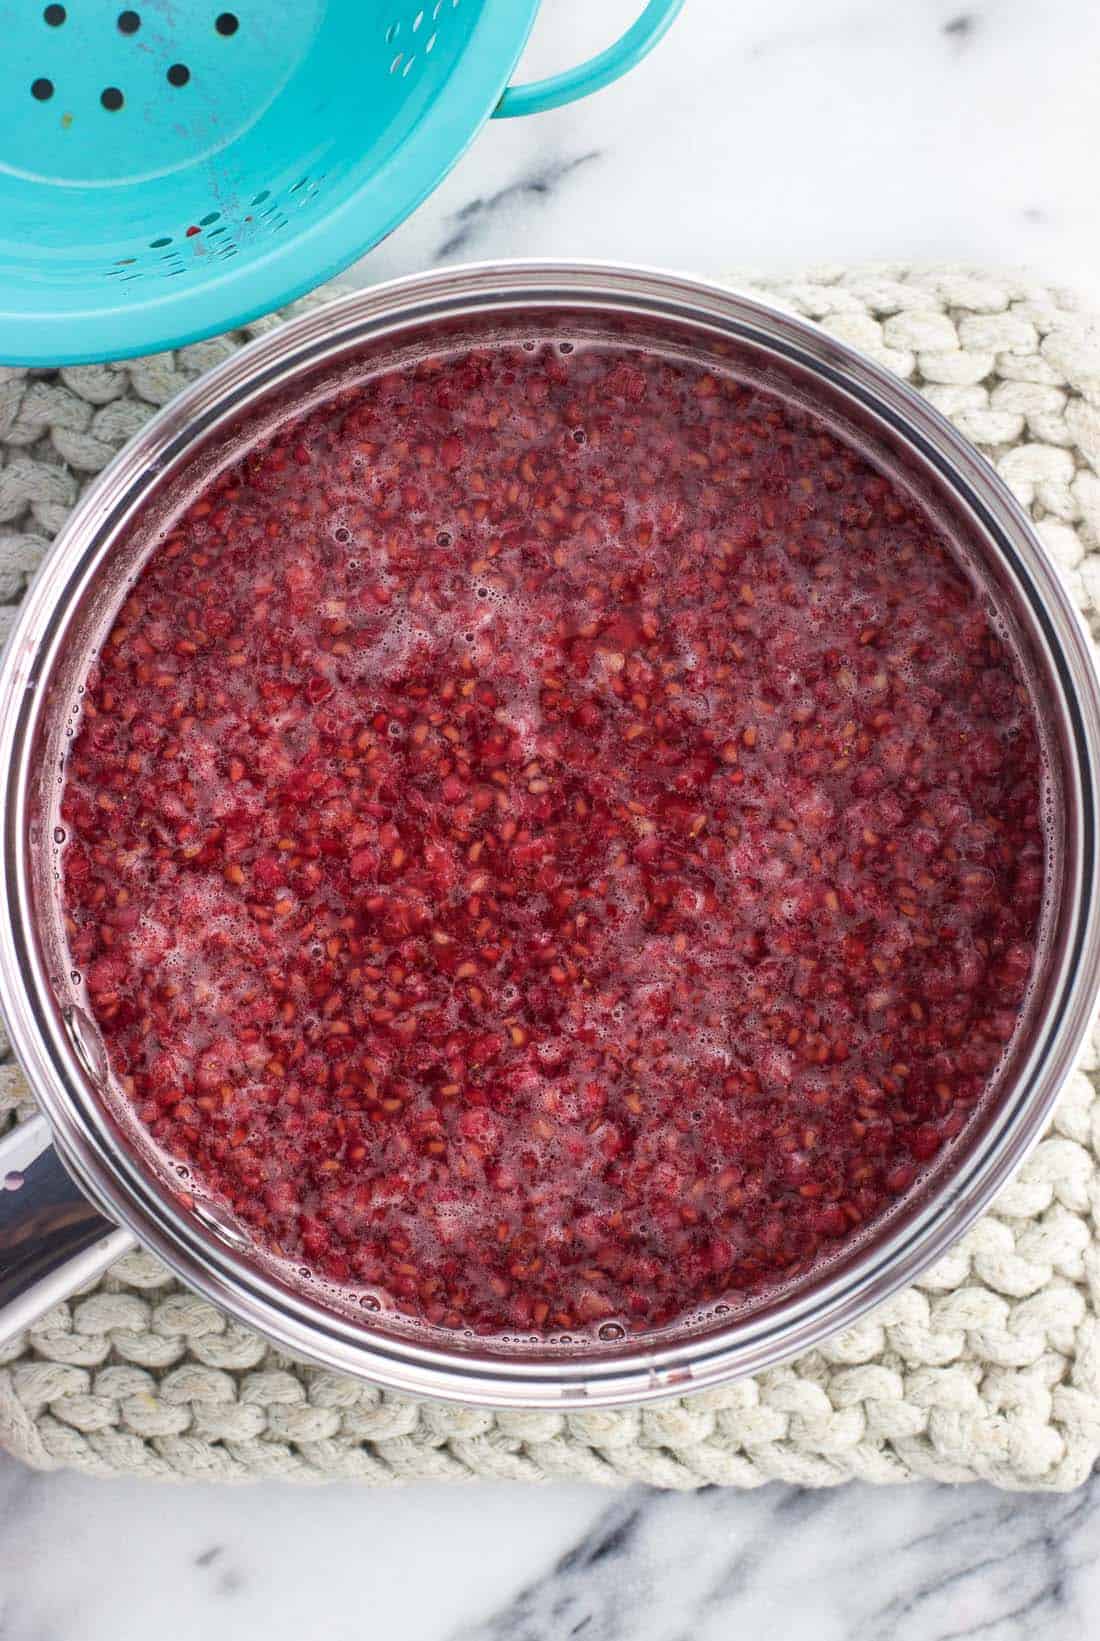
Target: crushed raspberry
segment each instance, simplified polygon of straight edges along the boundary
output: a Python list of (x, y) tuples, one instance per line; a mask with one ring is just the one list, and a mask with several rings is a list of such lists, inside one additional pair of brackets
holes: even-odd
[(262, 1248), (429, 1323), (488, 1332), (649, 1329), (713, 1301), (763, 1293), (805, 1271), (879, 1217), (967, 1124), (1012, 1034), (1032, 972), (1044, 875), (1040, 747), (1029, 694), (981, 599), (926, 513), (813, 418), (763, 391), (656, 354), (579, 343), (490, 346), (373, 378), (256, 448), (191, 506), (130, 591), (89, 681), (63, 799), (69, 940), (122, 1090), (154, 1140), (249, 1227)]

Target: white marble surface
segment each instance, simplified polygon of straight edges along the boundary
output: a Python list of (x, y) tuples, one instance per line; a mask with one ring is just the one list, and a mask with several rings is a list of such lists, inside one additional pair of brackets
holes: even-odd
[[(1030, 263), (1070, 278), (1100, 284), (1100, 211), (1096, 177), (1100, 138), (1096, 67), (1100, 57), (1100, 11), (1088, 0), (688, 0), (679, 20), (651, 58), (631, 76), (587, 102), (528, 120), (493, 121), (437, 194), (362, 266), (364, 277), (378, 278), (453, 260), (522, 255), (614, 257), (716, 272), (735, 264), (781, 271), (818, 262), (862, 259)], [(523, 65), (523, 78), (556, 71), (608, 42), (640, 9), (640, 0), (546, 0)]]
[[(988, 1641), (1073, 1641), (1093, 1632), (1100, 1595), (1100, 1485), (1066, 1498), (1001, 1495), (984, 1488), (843, 1489), (817, 1495), (774, 1486), (750, 1495), (610, 1495), (575, 1488), (300, 1492), (265, 1484), (250, 1490), (158, 1488), (31, 1475), (0, 1459), (0, 1637), (7, 1641), (353, 1640), (376, 1635), (408, 1641), (708, 1641), (763, 1630), (782, 1641), (937, 1641), (976, 1635)], [(366, 280), (460, 258), (540, 254), (624, 258), (712, 271), (743, 265), (773, 270), (856, 259), (1029, 263), (1087, 285), (1099, 286), (1100, 10), (1088, 0), (693, 0), (657, 55), (629, 80), (576, 109), (490, 127), (433, 200), (361, 267)], [(524, 68), (546, 73), (603, 44), (636, 12), (639, 0), (548, 0)]]
[(714, 1490), (692, 1496), (492, 1485), (460, 1489), (426, 1486), (379, 1494), (338, 1486), (316, 1491), (109, 1484), (71, 1477), (37, 1477), (0, 1467), (0, 1634), (8, 1641), (372, 1641), (722, 1641), (737, 1635), (791, 1641), (1081, 1641), (1094, 1634), (1100, 1591), (1100, 1484), (1069, 1496), (1017, 1496), (982, 1487), (871, 1489), (861, 1485), (814, 1493), (773, 1485), (750, 1495)]

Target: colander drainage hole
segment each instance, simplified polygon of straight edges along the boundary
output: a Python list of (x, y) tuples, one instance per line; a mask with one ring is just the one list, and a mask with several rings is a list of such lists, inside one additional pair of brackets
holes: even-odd
[(217, 32), (224, 37), (229, 37), (235, 34), (239, 27), (239, 20), (235, 13), (229, 12), (223, 12), (216, 18), (215, 27)]
[(167, 71), (167, 80), (174, 87), (180, 88), (187, 85), (191, 77), (189, 68), (180, 62), (170, 66)]
[(135, 10), (124, 10), (118, 15), (117, 26), (120, 32), (126, 35), (135, 34), (140, 29), (141, 23), (140, 15)]
[(124, 97), (122, 91), (116, 87), (107, 87), (102, 91), (100, 99), (102, 106), (107, 110), (112, 112), (120, 110), (124, 103)]
[(47, 78), (38, 78), (31, 85), (31, 94), (36, 100), (43, 101), (49, 100), (54, 95), (54, 84)]
[(44, 20), (48, 26), (55, 27), (61, 26), (66, 20), (66, 10), (64, 6), (59, 4), (50, 4), (45, 7), (43, 14)]

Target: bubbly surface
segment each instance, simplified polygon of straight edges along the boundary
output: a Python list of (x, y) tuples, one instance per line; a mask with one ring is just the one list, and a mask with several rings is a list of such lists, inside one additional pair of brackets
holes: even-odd
[(281, 432), (215, 481), (157, 549), (121, 610), (87, 686), (63, 796), (65, 894), (70, 945), (123, 1092), (155, 1141), (248, 1226), (260, 1246), (427, 1322), (488, 1332), (645, 1329), (718, 1299), (757, 1294), (804, 1271), (881, 1215), (968, 1121), (1013, 1031), (1033, 966), (1044, 874), (1040, 750), (1030, 696), (978, 595), (925, 512), (810, 416), (761, 391), (675, 360), (607, 346), (542, 343), (443, 356), (369, 381)]

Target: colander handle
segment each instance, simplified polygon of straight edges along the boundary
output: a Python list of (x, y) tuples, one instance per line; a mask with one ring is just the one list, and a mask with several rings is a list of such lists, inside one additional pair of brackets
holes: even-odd
[(543, 112), (579, 99), (603, 88), (624, 75), (649, 53), (670, 26), (685, 0), (650, 0), (640, 17), (615, 44), (576, 68), (542, 80), (506, 88), (493, 113), (495, 117), (511, 117)]

